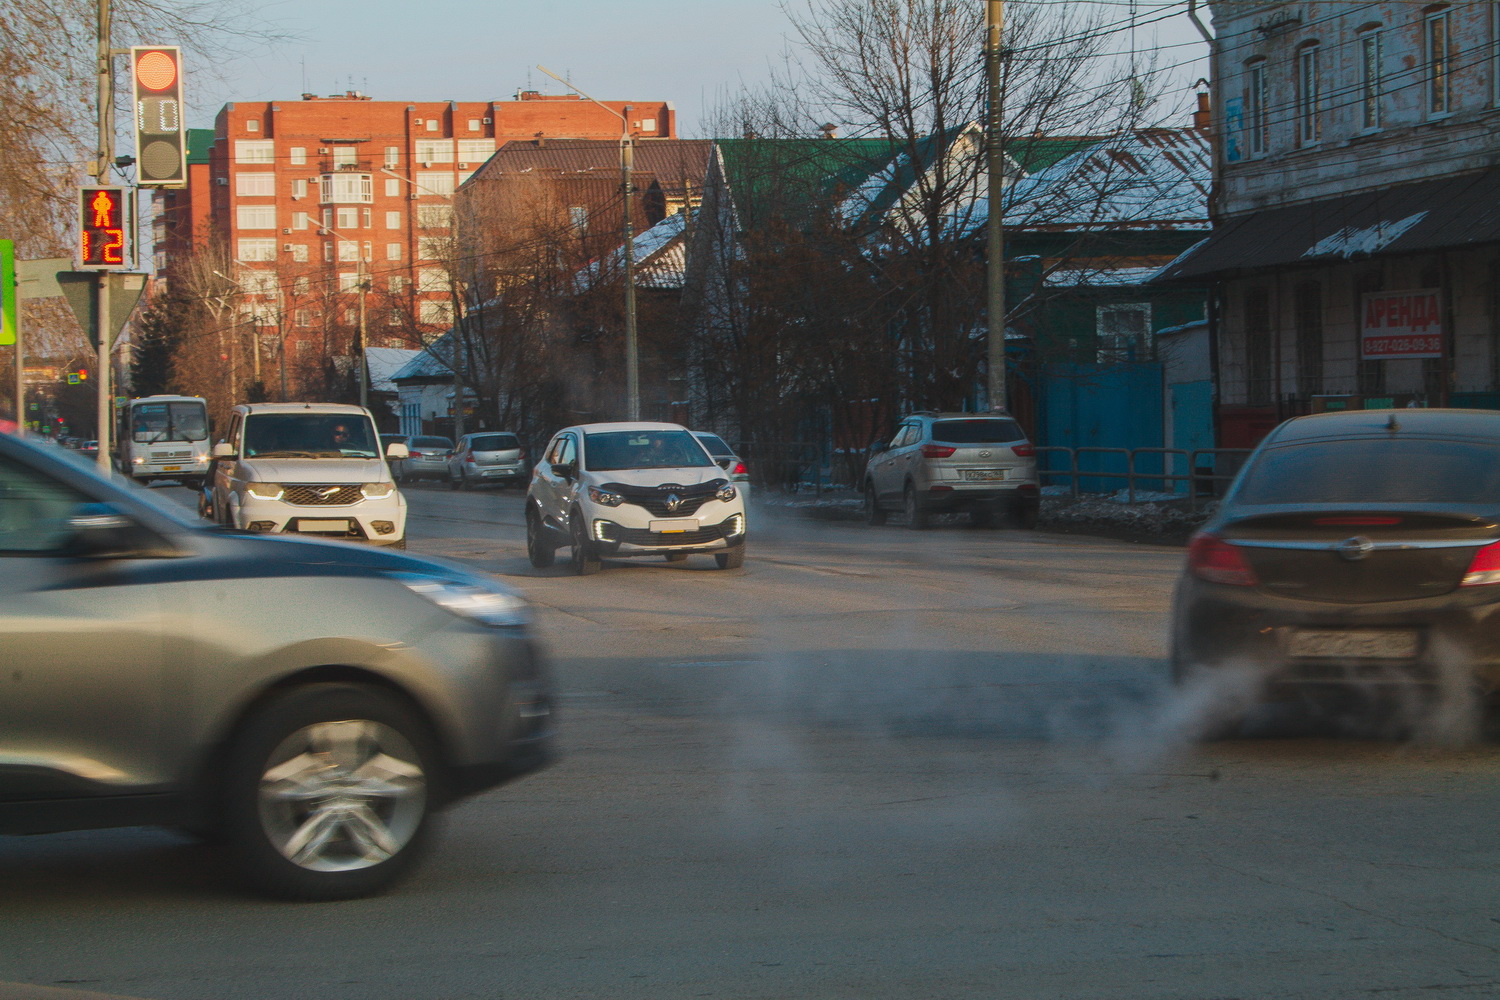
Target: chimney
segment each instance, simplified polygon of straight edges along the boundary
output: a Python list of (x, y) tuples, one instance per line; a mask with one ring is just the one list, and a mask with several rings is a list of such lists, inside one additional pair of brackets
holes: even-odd
[(1192, 115), (1193, 128), (1202, 131), (1206, 131), (1210, 128), (1212, 119), (1210, 104), (1210, 96), (1207, 90), (1207, 81), (1201, 79), (1197, 84), (1200, 88), (1196, 94), (1197, 104), (1196, 108)]
[(833, 139), (837, 137), (837, 125), (830, 123), (826, 123), (820, 126), (820, 130), (822, 134), (822, 139)]

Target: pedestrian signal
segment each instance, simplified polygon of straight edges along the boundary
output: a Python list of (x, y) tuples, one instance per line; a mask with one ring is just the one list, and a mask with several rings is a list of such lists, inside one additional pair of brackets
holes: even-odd
[(184, 121), (181, 52), (178, 46), (137, 46), (130, 49), (134, 88), (138, 184), (144, 187), (185, 187), (187, 180), (186, 153), (187, 147)]
[(133, 221), (127, 196), (128, 189), (117, 187), (85, 187), (80, 190), (79, 203), (80, 235), (78, 245), (78, 261), (81, 269), (129, 269), (133, 262)]

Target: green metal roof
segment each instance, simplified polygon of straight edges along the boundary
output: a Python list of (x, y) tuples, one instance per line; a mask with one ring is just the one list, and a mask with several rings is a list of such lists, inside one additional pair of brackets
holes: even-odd
[(818, 195), (840, 194), (861, 184), (868, 176), (888, 162), (898, 145), (892, 139), (771, 139), (717, 139), (726, 176), (738, 209), (751, 225), (768, 214), (794, 214), (813, 203)]
[(212, 129), (187, 129), (187, 164), (207, 164), (209, 160), (209, 150), (215, 140), (216, 130)]

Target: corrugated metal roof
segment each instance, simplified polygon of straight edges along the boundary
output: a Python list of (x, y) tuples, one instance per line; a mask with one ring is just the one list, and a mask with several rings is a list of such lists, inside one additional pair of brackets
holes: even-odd
[(1271, 209), (1227, 220), (1215, 228), (1211, 236), (1190, 249), (1161, 271), (1156, 281), (1193, 279), (1299, 264), (1313, 264), (1500, 242), (1500, 168), (1457, 176), (1394, 186), (1325, 200)]
[[(617, 140), (544, 140), (514, 140), (506, 143), (470, 178), (469, 183), (500, 173), (520, 173), (536, 171), (574, 172), (600, 172), (618, 176), (621, 161), (620, 144)], [(685, 180), (696, 186), (702, 183), (713, 144), (712, 140), (684, 140), (640, 139), (633, 144), (633, 170), (654, 175), (666, 187), (670, 181)]]

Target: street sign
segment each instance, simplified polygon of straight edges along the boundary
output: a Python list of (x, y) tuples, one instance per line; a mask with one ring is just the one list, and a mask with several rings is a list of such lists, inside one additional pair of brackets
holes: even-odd
[(13, 346), (16, 342), (19, 288), (16, 278), (14, 256), (14, 243), (10, 240), (0, 240), (0, 346)]
[(79, 269), (96, 270), (125, 270), (132, 267), (134, 225), (131, 188), (93, 186), (80, 188), (78, 205), (80, 228), (76, 257)]
[(180, 48), (176, 46), (135, 46), (130, 50), (135, 106), (138, 182), (141, 187), (181, 187), (187, 184), (187, 147), (183, 108), (183, 80)]
[[(98, 349), (97, 299), (94, 274), (89, 272), (63, 271), (56, 274), (55, 279), (90, 343)], [(109, 322), (111, 345), (135, 309), (144, 291), (147, 275), (140, 273), (113, 273), (105, 276), (109, 282)]]

